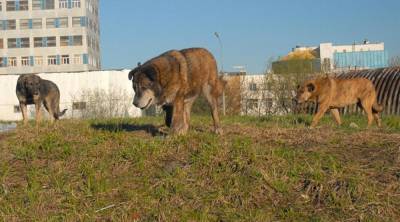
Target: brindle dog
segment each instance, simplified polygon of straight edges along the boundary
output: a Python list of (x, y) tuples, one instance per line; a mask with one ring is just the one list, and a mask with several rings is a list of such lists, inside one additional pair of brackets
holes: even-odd
[(27, 105), (35, 104), (36, 112), (36, 124), (40, 123), (41, 117), (40, 110), (42, 103), (52, 118), (50, 118), (52, 123), (60, 117), (66, 113), (67, 109), (66, 109), (61, 112), (59, 107), (60, 97), (60, 93), (58, 88), (56, 84), (50, 81), (42, 79), (39, 76), (31, 74), (26, 75), (21, 75), (18, 79), (16, 87), (16, 94), (18, 98), (23, 117), (24, 123), (26, 125), (28, 121), (27, 110)]
[(207, 50), (202, 48), (190, 48), (181, 50), (171, 50), (156, 57), (137, 67), (130, 72), (128, 77), (132, 82), (132, 86), (135, 93), (133, 103), (137, 108), (145, 109), (153, 105), (158, 105), (162, 106), (166, 113), (165, 121), (167, 126), (171, 128), (173, 134), (185, 134), (189, 128), (191, 108), (198, 95), (203, 94), (207, 100), (211, 109), (211, 113), (214, 121), (214, 132), (218, 134), (223, 133), (220, 123), (218, 112), (218, 99), (222, 94), (226, 83), (218, 75), (217, 64), (215, 59), (211, 53)]

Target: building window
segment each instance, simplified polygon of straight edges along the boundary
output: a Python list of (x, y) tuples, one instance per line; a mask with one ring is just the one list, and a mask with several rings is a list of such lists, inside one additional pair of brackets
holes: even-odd
[(46, 21), (46, 28), (56, 28), (56, 18), (47, 18)]
[(77, 36), (73, 36), (73, 38), (72, 45), (75, 46), (81, 46), (83, 45), (82, 36), (78, 35)]
[(81, 6), (81, 0), (72, 0), (72, 8), (80, 8)]
[(8, 43), (7, 44), (8, 48), (11, 48), (9, 49), (13, 48), (17, 48), (17, 39), (15, 38), (10, 38), (9, 40), (8, 38)]
[(273, 99), (271, 98), (266, 98), (265, 103), (265, 104), (267, 108), (271, 108), (273, 105)]
[(81, 27), (81, 17), (72, 17), (72, 27)]
[(0, 2), (0, 11), (2, 11), (2, 2)]
[(17, 1), (7, 1), (6, 4), (6, 10), (9, 11), (25, 11), (29, 10), (29, 7), (28, 0), (19, 0), (17, 5)]
[(56, 37), (52, 36), (54, 37), (35, 37), (34, 40), (34, 47), (55, 47), (56, 45)]
[(43, 37), (34, 37), (34, 47), (45, 47), (46, 45), (44, 44), (45, 42)]
[(249, 110), (259, 109), (258, 108), (258, 100), (256, 99), (248, 99), (247, 102), (247, 107), (245, 107)]
[(4, 48), (4, 44), (3, 39), (0, 39), (0, 49), (3, 49)]
[(14, 105), (14, 113), (21, 113), (21, 110), (19, 105)]
[(29, 9), (29, 5), (28, 0), (20, 0), (19, 3), (19, 9), (17, 10), (24, 11), (28, 11)]
[(16, 11), (17, 9), (16, 5), (17, 7), (16, 1), (7, 1), (6, 4), (6, 11)]
[(34, 59), (34, 65), (37, 66), (42, 66), (43, 64), (43, 57), (41, 56), (35, 56)]
[(250, 83), (249, 88), (250, 91), (257, 91), (257, 84), (255, 83)]
[(43, 0), (44, 2), (44, 9), (55, 9), (55, 0)]
[(79, 54), (75, 54), (73, 59), (73, 63), (76, 64), (82, 64), (82, 56)]
[(32, 22), (32, 29), (42, 29), (42, 19), (40, 18), (38, 19), (33, 19)]
[(55, 9), (55, 0), (32, 0), (32, 9), (35, 10), (44, 10)]
[(28, 38), (21, 38), (20, 41), (20, 48), (29, 48), (30, 46), (30, 39)]
[(17, 65), (17, 58), (15, 57), (9, 57), (8, 60), (8, 66), (11, 67), (16, 67)]
[(68, 8), (68, 1), (66, 0), (59, 0), (59, 8)]
[(60, 39), (60, 46), (69, 46), (69, 38), (70, 40), (69, 36), (61, 36)]
[(56, 47), (56, 37), (47, 37), (47, 47)]
[(6, 67), (6, 62), (5, 58), (1, 57), (0, 58), (0, 67)]
[(59, 28), (68, 28), (68, 17), (62, 17), (64, 18), (59, 18)]
[(42, 0), (32, 0), (32, 9), (35, 10), (41, 10), (42, 8)]
[(72, 108), (74, 109), (72, 110), (85, 110), (86, 108), (86, 102), (73, 102)]
[(7, 24), (6, 29), (9, 30), (16, 30), (16, 20), (7, 20), (6, 22)]
[(30, 25), (29, 25), (30, 23), (30, 19), (21, 19), (20, 22), (20, 28), (21, 30), (30, 29)]
[(29, 57), (28, 57), (24, 56), (26, 57), (21, 57), (21, 66), (30, 66)]
[(61, 64), (65, 65), (70, 64), (70, 60), (69, 55), (62, 55), (61, 58)]
[(55, 55), (51, 56), (48, 56), (47, 61), (48, 61), (48, 65), (57, 65), (57, 56), (53, 56)]

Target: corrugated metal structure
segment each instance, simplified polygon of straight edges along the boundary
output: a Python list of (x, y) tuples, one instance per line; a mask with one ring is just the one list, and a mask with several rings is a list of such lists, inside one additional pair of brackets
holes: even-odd
[[(383, 114), (394, 115), (400, 115), (400, 67), (394, 67), (392, 68), (386, 68), (356, 71), (352, 71), (344, 73), (337, 75), (338, 78), (345, 78), (345, 79), (361, 77), (366, 78), (372, 81), (375, 86), (377, 93), (378, 103), (383, 105), (384, 109)], [(358, 112), (361, 110), (355, 105), (353, 106), (349, 106), (341, 111), (345, 113), (351, 113)]]

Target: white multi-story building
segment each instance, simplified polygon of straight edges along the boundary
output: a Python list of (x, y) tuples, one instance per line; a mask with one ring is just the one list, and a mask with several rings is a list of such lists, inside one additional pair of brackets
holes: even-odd
[(0, 74), (17, 74), (32, 73), (55, 72), (68, 72), (98, 70), (101, 68), (100, 53), (99, 6), (99, 0), (0, 0)]

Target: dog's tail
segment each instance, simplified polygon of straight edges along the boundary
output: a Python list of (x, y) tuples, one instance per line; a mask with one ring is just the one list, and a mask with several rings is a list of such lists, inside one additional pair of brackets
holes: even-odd
[(376, 102), (375, 102), (372, 107), (373, 114), (374, 113), (379, 113), (383, 111), (384, 107)]
[(66, 113), (67, 109), (64, 109), (61, 113), (59, 108), (58, 107), (57, 111), (58, 112), (54, 114), (55, 119), (57, 119), (57, 120), (61, 117)]
[(216, 79), (216, 83), (214, 84), (213, 93), (215, 95), (221, 96), (224, 90), (227, 83), (223, 78), (223, 76), (221, 76)]

